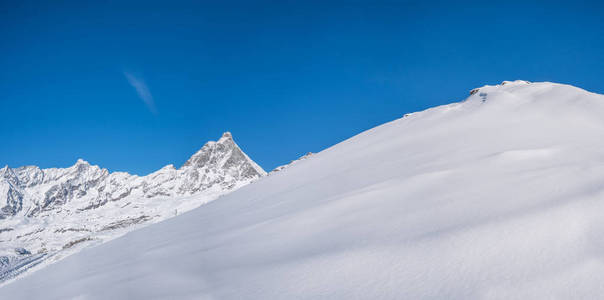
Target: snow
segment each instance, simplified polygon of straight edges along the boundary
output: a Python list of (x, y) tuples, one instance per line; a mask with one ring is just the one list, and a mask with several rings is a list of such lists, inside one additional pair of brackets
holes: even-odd
[(287, 164), (278, 166), (268, 173), (270, 175), (283, 170), (303, 160), (310, 158), (313, 154), (312, 152), (307, 152), (306, 154), (302, 156), (295, 160), (294, 160)]
[(411, 114), (365, 132), (187, 213), (127, 234), (108, 243), (85, 250), (1, 288), (0, 299), (288, 299), (295, 298), (426, 299), (592, 299), (604, 296), (604, 138), (604, 97), (565, 84), (516, 82), (484, 87), (464, 101)]
[[(0, 169), (0, 201), (7, 204), (0, 211), (0, 284), (43, 267), (88, 247), (94, 246), (122, 235), (131, 230), (172, 217), (197, 207), (266, 175), (265, 171), (247, 157), (234, 141), (231, 134), (227, 132), (216, 142), (209, 142), (190, 158), (186, 165), (178, 169), (168, 165), (157, 171), (142, 177), (122, 172), (110, 173), (79, 158), (72, 167), (43, 169), (33, 166), (11, 169), (7, 167)], [(22, 247), (30, 254), (14, 253)]]

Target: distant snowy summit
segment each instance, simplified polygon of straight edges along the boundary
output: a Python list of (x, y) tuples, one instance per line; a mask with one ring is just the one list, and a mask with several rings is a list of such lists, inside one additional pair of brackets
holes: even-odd
[(131, 197), (151, 198), (158, 197), (170, 197), (195, 194), (208, 189), (228, 190), (266, 175), (265, 171), (247, 156), (234, 141), (230, 133), (226, 132), (217, 142), (208, 142), (179, 169), (175, 169), (173, 165), (168, 165), (155, 172), (142, 177), (122, 172), (110, 172), (80, 159), (71, 167), (42, 169), (36, 166), (28, 166), (12, 169), (7, 166), (0, 170), (0, 201), (5, 203), (0, 212), (0, 218), (21, 215), (31, 217), (60, 208), (64, 209), (66, 205), (75, 211), (80, 211), (97, 208), (109, 202), (119, 201)]
[(266, 172), (243, 152), (235, 142), (231, 134), (226, 131), (218, 141), (209, 141), (177, 170), (172, 164), (145, 176), (132, 175), (124, 172), (111, 172), (80, 159), (72, 167), (42, 169), (36, 166), (13, 168), (6, 166), (0, 170), (0, 267), (0, 281), (14, 276), (23, 271), (14, 266), (24, 267), (39, 262), (39, 257), (54, 255), (64, 250), (72, 251), (83, 244), (103, 241), (131, 230), (142, 224), (157, 222), (191, 209), (265, 176)]

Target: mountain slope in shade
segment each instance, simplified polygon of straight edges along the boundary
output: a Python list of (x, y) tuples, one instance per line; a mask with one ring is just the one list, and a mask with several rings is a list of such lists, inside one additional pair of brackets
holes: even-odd
[(43, 169), (33, 166), (29, 166), (13, 169), (6, 167), (0, 170), (0, 201), (5, 204), (0, 214), (0, 281), (12, 278), (36, 264), (54, 261), (76, 251), (89, 244), (97, 244), (146, 224), (160, 221), (196, 207), (232, 190), (236, 189), (266, 175), (265, 171), (250, 159), (235, 143), (228, 131), (216, 142), (208, 142), (179, 169), (169, 165), (146, 176), (137, 176), (122, 172), (111, 173), (80, 159), (73, 167)]
[(337, 299), (595, 299), (604, 296), (604, 263), (602, 258), (604, 237), (604, 97), (571, 86), (549, 83), (510, 82), (503, 85), (483, 87), (464, 101), (415, 113), (365, 132), (213, 202), (175, 218), (136, 231), (97, 247), (88, 249), (0, 289), (1, 299), (150, 299), (168, 298), (173, 299)]

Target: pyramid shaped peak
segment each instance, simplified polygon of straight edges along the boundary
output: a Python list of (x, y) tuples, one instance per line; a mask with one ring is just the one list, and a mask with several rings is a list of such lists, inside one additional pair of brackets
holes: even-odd
[(233, 140), (232, 134), (228, 131), (226, 132), (224, 132), (221, 137), (217, 142), (218, 143), (222, 143), (230, 141), (234, 141)]
[(232, 139), (231, 133), (227, 131), (221, 137), (218, 141), (210, 141), (206, 143), (203, 147), (190, 157), (181, 168), (189, 166), (195, 166), (199, 167), (204, 165), (209, 162), (213, 156), (227, 155), (230, 150), (235, 148), (240, 151), (238, 147)]
[(246, 155), (234, 141), (231, 133), (226, 131), (217, 142), (208, 142), (182, 165), (180, 169), (189, 168), (197, 168), (208, 167), (216, 169), (239, 169), (240, 173), (244, 173), (247, 172), (255, 176), (263, 176), (267, 173)]

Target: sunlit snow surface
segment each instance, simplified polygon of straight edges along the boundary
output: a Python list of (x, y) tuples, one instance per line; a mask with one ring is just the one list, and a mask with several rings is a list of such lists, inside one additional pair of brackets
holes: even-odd
[(100, 246), (88, 249), (1, 288), (0, 299), (284, 299), (307, 298), (474, 299), (592, 299), (604, 296), (604, 97), (565, 85), (515, 82), (504, 85), (484, 87), (465, 101), (412, 114), (363, 133), (211, 203), (174, 218), (130, 233)]

